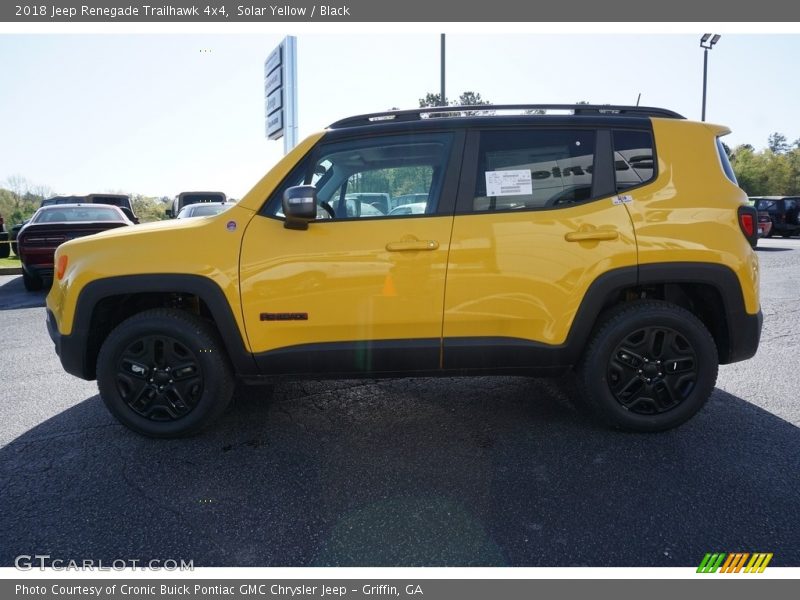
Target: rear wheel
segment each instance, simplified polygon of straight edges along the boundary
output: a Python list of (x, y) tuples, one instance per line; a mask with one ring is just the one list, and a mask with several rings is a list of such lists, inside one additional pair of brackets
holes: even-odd
[(43, 282), (41, 278), (36, 275), (30, 274), (23, 269), (22, 276), (23, 274), (23, 285), (27, 291), (40, 291), (43, 287)]
[(713, 339), (704, 324), (687, 310), (663, 301), (641, 301), (620, 307), (608, 314), (590, 342), (579, 368), (580, 394), (593, 411), (610, 426), (633, 431), (662, 431), (681, 425), (702, 408), (713, 390), (718, 370), (718, 353)]
[(97, 377), (100, 394), (110, 412), (127, 427), (146, 436), (165, 438), (180, 437), (195, 434), (219, 417), (230, 403), (234, 386), (233, 376), (219, 336), (209, 323), (191, 314), (171, 309), (154, 309), (134, 315), (115, 328), (103, 344), (97, 360)]

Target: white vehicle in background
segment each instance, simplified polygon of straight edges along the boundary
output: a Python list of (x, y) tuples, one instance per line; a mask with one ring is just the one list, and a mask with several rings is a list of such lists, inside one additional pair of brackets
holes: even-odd
[(423, 214), (426, 212), (427, 202), (417, 202), (415, 203), (406, 204), (398, 206), (390, 211), (388, 216), (404, 215)]
[(215, 191), (191, 191), (180, 193), (172, 202), (171, 207), (166, 209), (166, 216), (170, 218), (176, 218), (179, 212), (187, 205), (198, 203), (225, 203), (227, 199), (226, 193)]
[(233, 205), (233, 203), (225, 202), (204, 202), (200, 203), (190, 204), (182, 208), (177, 215), (178, 219), (198, 217), (211, 216), (218, 214), (225, 211)]

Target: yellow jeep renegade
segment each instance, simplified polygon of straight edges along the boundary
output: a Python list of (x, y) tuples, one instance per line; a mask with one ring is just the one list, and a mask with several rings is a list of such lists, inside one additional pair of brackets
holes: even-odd
[(168, 437), (193, 434), (221, 414), (231, 399), (235, 377), (248, 381), (274, 377), (393, 377), (446, 375), (555, 374), (575, 368), (580, 397), (610, 426), (639, 431), (660, 431), (682, 424), (701, 408), (714, 388), (718, 365), (747, 359), (757, 351), (762, 323), (758, 291), (758, 261), (754, 251), (756, 216), (737, 184), (719, 140), (727, 128), (688, 120), (670, 111), (646, 107), (529, 105), (425, 109), (359, 116), (339, 121), (295, 147), (233, 208), (217, 216), (125, 228), (63, 244), (57, 251), (55, 281), (47, 300), (48, 328), (66, 372), (95, 380), (108, 409), (127, 427), (149, 436)]

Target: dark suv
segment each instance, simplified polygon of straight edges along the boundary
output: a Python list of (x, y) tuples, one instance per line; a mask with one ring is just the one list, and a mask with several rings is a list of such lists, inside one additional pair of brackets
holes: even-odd
[(777, 234), (787, 237), (794, 235), (800, 235), (800, 196), (766, 196), (762, 197), (751, 197), (758, 212), (767, 212), (772, 222), (772, 228), (767, 237)]

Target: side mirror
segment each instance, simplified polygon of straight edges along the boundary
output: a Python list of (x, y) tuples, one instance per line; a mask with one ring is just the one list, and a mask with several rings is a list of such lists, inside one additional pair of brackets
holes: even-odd
[(316, 218), (317, 212), (317, 206), (316, 187), (309, 185), (302, 185), (288, 188), (283, 194), (282, 203), (282, 207), (285, 218), (285, 228), (303, 230), (308, 229), (308, 223)]
[(173, 210), (171, 209), (167, 209), (166, 208), (165, 213), (168, 218), (174, 218)]

